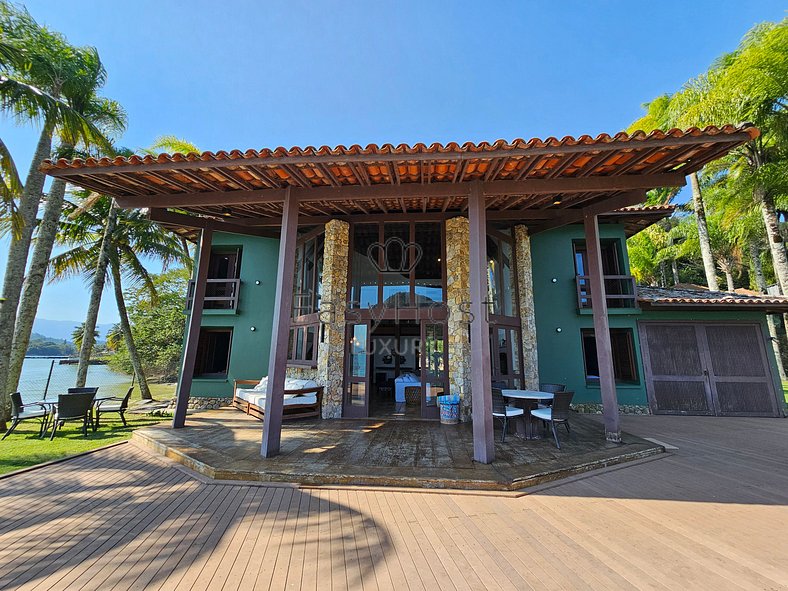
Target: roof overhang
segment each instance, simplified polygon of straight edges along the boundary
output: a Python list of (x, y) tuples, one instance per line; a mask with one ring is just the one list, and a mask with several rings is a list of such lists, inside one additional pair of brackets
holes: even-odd
[(643, 133), (522, 140), (488, 143), (398, 145), (275, 149), (93, 159), (45, 161), (40, 168), (47, 174), (114, 197), (122, 207), (159, 209), (176, 208), (191, 215), (244, 227), (280, 226), (285, 195), (298, 199), (300, 225), (313, 225), (335, 218), (391, 219), (417, 214), (426, 219), (465, 215), (471, 186), (475, 183), (485, 196), (489, 221), (527, 223), (533, 232), (581, 221), (584, 213), (603, 214), (642, 202), (647, 189), (684, 186), (686, 175), (759, 135), (757, 128), (747, 125)]

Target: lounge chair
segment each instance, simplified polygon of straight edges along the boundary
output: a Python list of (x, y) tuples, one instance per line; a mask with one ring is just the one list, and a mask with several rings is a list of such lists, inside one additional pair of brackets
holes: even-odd
[(11, 393), (12, 411), (12, 424), (1, 439), (4, 439), (13, 432), (22, 421), (29, 419), (39, 419), (41, 423), (39, 434), (42, 438), (46, 430), (49, 413), (47, 406), (39, 403), (30, 403), (26, 405), (22, 403), (21, 395), (19, 392)]

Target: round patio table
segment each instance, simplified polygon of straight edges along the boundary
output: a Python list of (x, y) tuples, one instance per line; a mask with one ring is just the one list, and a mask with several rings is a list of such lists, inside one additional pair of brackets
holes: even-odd
[[(520, 407), (525, 411), (521, 420), (515, 421), (516, 425), (516, 435), (525, 439), (541, 439), (538, 428), (538, 421), (530, 415), (530, 411), (533, 405), (527, 405), (520, 402)], [(508, 389), (503, 389), (502, 394), (504, 397), (518, 401), (522, 401), (544, 402), (553, 400), (553, 394), (546, 392), (528, 390)]]

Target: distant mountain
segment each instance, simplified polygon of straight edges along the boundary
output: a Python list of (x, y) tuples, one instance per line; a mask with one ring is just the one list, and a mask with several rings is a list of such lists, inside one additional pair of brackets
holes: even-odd
[[(41, 318), (36, 318), (33, 327), (34, 332), (52, 339), (71, 341), (73, 329), (83, 323), (81, 321), (59, 320), (52, 320)], [(112, 324), (98, 324), (96, 328), (99, 332), (99, 339), (104, 340), (108, 331), (112, 326)]]

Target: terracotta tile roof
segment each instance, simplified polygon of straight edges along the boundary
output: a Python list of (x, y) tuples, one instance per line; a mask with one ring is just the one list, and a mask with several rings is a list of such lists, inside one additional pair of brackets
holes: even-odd
[[(272, 199), (266, 204), (243, 202), (249, 192), (281, 191), (285, 188), (310, 189), (309, 194), (299, 198), (302, 216), (436, 212), (463, 212), (467, 204), (467, 196), (451, 194), (453, 187), (476, 180), (493, 185), (499, 181), (551, 181), (588, 184), (588, 191), (523, 194), (523, 189), (515, 193), (488, 195), (488, 209), (510, 211), (577, 208), (617, 193), (594, 187), (602, 177), (633, 180), (644, 176), (680, 178), (759, 135), (758, 129), (749, 124), (679, 130), (591, 135), (573, 137), (470, 143), (399, 144), (305, 147), (225, 151), (182, 154), (137, 155), (129, 157), (44, 161), (40, 169), (52, 176), (65, 178), (71, 183), (120, 198), (202, 194), (204, 206), (209, 193), (217, 197), (208, 206), (190, 207), (195, 204), (180, 202), (177, 206), (199, 215), (259, 218), (281, 216), (281, 200)], [(347, 187), (384, 189), (382, 196), (340, 199), (321, 200), (328, 192)], [(409, 197), (397, 187), (431, 186), (432, 192), (428, 197)], [(233, 196), (235, 201), (223, 201), (223, 195)]]
[(667, 307), (682, 307), (747, 308), (780, 311), (788, 311), (788, 297), (782, 296), (772, 296), (756, 294), (747, 290), (741, 290), (746, 293), (733, 292), (711, 291), (704, 288), (696, 289), (689, 285), (672, 288), (662, 288), (646, 286), (638, 286), (637, 290), (639, 302), (646, 307), (662, 308)]
[(650, 205), (648, 206), (632, 206), (618, 209), (601, 216), (601, 221), (609, 223), (620, 223), (624, 224), (625, 233), (628, 238), (660, 220), (671, 216), (676, 209), (674, 205)]

